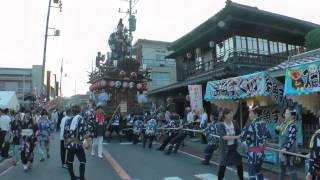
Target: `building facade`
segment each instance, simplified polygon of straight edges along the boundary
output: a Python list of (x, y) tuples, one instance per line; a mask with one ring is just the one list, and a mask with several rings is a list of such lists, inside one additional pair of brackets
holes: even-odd
[(26, 103), (29, 100), (33, 101), (36, 97), (40, 97), (45, 95), (49, 92), (51, 100), (52, 99), (59, 95), (57, 90), (59, 85), (56, 81), (54, 76), (49, 73), (49, 77), (50, 85), (50, 91), (48, 91), (49, 88), (42, 87), (42, 77), (41, 79), (42, 73), (42, 65), (33, 65), (32, 68), (0, 68), (0, 91), (14, 91), (18, 97), (19, 101), (22, 105)]
[[(261, 10), (256, 7), (252, 7), (240, 4), (227, 0), (225, 7), (216, 14), (187, 34), (173, 42), (170, 47), (173, 52), (166, 58), (172, 58), (176, 59), (176, 63), (177, 83), (149, 91), (147, 95), (159, 98), (174, 97), (177, 111), (183, 114), (185, 102), (185, 97), (188, 93), (187, 85), (196, 84), (201, 84), (204, 92), (207, 81), (239, 76), (268, 69), (288, 59), (288, 57), (304, 51), (304, 36), (311, 30), (319, 27), (319, 25), (289, 17)], [(204, 102), (205, 109), (210, 113), (210, 103)]]
[(148, 82), (148, 90), (152, 90), (155, 89), (172, 84), (176, 82), (176, 66), (175, 59), (166, 58), (167, 55), (169, 55), (168, 47), (171, 46), (169, 42), (158, 41), (142, 39), (138, 39), (134, 46), (135, 54), (136, 52), (136, 57), (139, 62), (146, 67), (152, 69), (150, 74), (152, 81)]

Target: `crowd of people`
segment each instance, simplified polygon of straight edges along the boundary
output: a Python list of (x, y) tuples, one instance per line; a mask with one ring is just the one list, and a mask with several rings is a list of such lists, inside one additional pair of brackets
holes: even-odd
[[(46, 110), (13, 112), (6, 109), (1, 110), (0, 121), (0, 150), (2, 160), (9, 157), (9, 148), (13, 149), (11, 155), (15, 165), (21, 161), (22, 167), (26, 171), (31, 168), (35, 155), (39, 155), (41, 161), (50, 158), (50, 141), (53, 137), (54, 130), (61, 129), (59, 138), (60, 142), (61, 167), (68, 169), (71, 179), (85, 179), (85, 172), (86, 158), (85, 149), (91, 148), (91, 155), (103, 158), (103, 140), (110, 142), (115, 137), (111, 134), (116, 131), (120, 143), (124, 137), (135, 145), (142, 141), (142, 147), (152, 149), (155, 139), (161, 144), (157, 149), (167, 155), (178, 152), (179, 147), (183, 145), (187, 136), (194, 137), (194, 132), (203, 134), (202, 138), (207, 144), (204, 150), (204, 165), (209, 164), (213, 152), (219, 149), (219, 158), (218, 179), (224, 179), (225, 170), (227, 166), (235, 166), (239, 179), (243, 179), (243, 154), (247, 157), (249, 179), (265, 179), (261, 170), (265, 157), (266, 144), (270, 134), (267, 124), (261, 117), (262, 110), (258, 107), (252, 107), (248, 112), (248, 119), (242, 129), (235, 119), (234, 112), (229, 109), (220, 109), (208, 116), (204, 109), (196, 113), (187, 107), (185, 117), (181, 118), (169, 104), (166, 108), (161, 108), (148, 112), (139, 111), (134, 113), (125, 113), (115, 112), (109, 116), (104, 113), (103, 106), (92, 104), (89, 108), (83, 109), (77, 106), (66, 109), (62, 116), (53, 111), (50, 116)], [(281, 147), (279, 180), (284, 179), (287, 169), (292, 180), (297, 179), (296, 157), (285, 152), (297, 153), (297, 145), (296, 138), (298, 129), (295, 122), (297, 114), (294, 109), (288, 108), (284, 114), (284, 119), (275, 129), (279, 136), (279, 147)], [(311, 180), (320, 178), (320, 147), (320, 130), (315, 132), (310, 142), (310, 162), (309, 172), (306, 179)], [(75, 175), (73, 169), (74, 155), (80, 161), (79, 177)]]

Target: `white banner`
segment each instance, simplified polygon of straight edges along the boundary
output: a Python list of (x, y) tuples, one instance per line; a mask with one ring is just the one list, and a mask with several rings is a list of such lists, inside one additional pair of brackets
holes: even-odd
[(203, 105), (202, 92), (202, 86), (200, 85), (188, 85), (188, 89), (190, 98), (190, 103), (192, 111), (193, 110), (200, 111), (198, 110), (203, 109)]

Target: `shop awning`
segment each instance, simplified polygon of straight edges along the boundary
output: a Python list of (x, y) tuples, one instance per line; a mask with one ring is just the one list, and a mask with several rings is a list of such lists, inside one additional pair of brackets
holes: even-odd
[(260, 72), (256, 73), (242, 76), (225, 79), (214, 81), (210, 81), (207, 83), (205, 97), (203, 98), (207, 101), (218, 100), (232, 99), (247, 98), (259, 96), (271, 96), (272, 100), (279, 104), (283, 103), (283, 85), (277, 80), (271, 77), (265, 72)]
[(315, 93), (320, 91), (320, 59), (317, 59), (319, 60), (310, 63), (300, 64), (292, 67), (288, 67), (286, 70), (285, 79), (285, 87), (284, 94), (285, 96), (290, 95), (298, 95)]

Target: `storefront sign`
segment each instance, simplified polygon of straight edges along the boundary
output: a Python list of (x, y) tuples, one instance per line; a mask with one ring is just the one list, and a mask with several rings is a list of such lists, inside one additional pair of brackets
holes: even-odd
[(285, 88), (284, 95), (295, 95), (308, 94), (320, 91), (320, 60), (315, 62), (301, 65), (289, 68), (286, 70), (285, 83)]
[(198, 110), (203, 109), (202, 93), (202, 89), (201, 85), (188, 85), (188, 89), (190, 98), (190, 103), (192, 111), (193, 110), (200, 111)]

